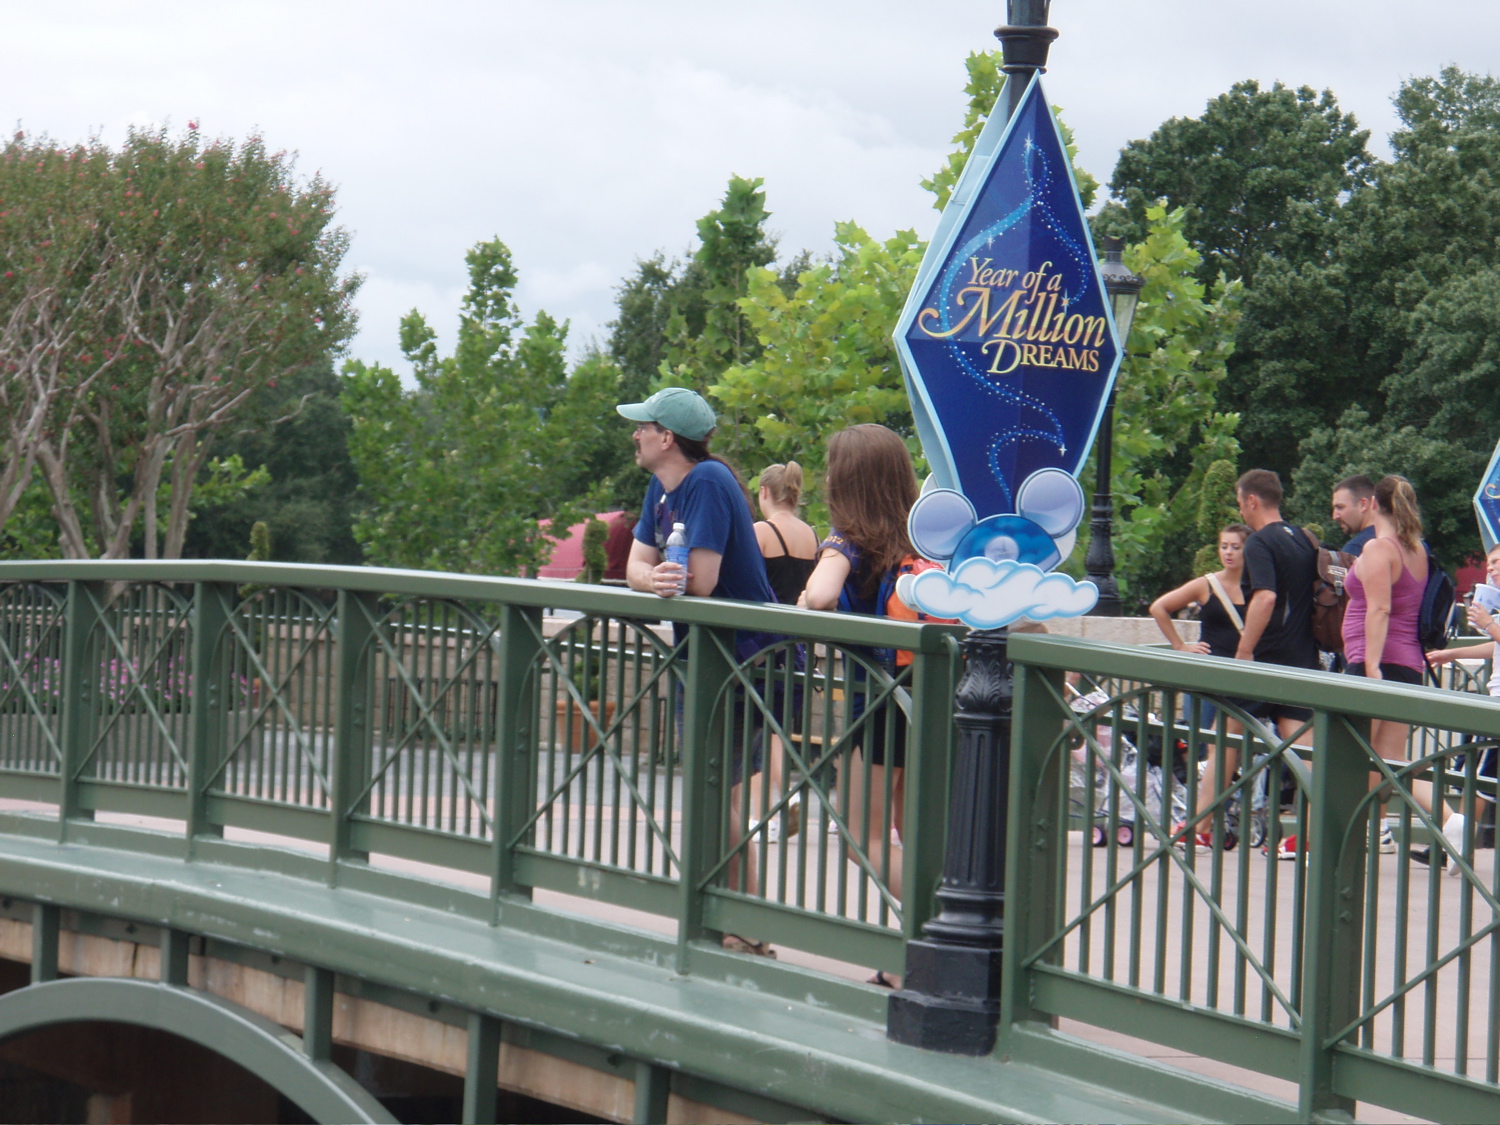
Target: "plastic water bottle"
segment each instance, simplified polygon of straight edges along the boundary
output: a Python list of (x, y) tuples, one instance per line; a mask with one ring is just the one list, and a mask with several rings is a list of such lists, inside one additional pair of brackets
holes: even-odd
[(686, 530), (683, 522), (675, 522), (671, 533), (667, 540), (665, 548), (665, 562), (678, 564), (684, 570), (676, 593), (683, 594), (686, 590), (686, 574), (690, 552), (686, 542)]

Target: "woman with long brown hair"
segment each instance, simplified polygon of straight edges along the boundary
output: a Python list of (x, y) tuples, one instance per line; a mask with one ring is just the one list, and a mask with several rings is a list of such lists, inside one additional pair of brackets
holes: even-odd
[[(808, 581), (803, 601), (807, 608), (878, 614), (877, 597), (884, 579), (914, 552), (907, 533), (907, 516), (919, 493), (910, 452), (900, 437), (885, 426), (862, 423), (834, 434), (828, 444), (826, 497), (833, 529), (820, 546), (817, 565)], [(902, 848), (888, 838), (892, 826), (900, 836), (904, 820), (904, 773), (907, 727), (897, 705), (886, 701), (865, 716), (859, 671), (850, 721), (862, 724), (854, 753), (840, 773), (841, 804), (851, 833), (876, 871), (882, 871), (891, 894), (899, 899), (902, 885)], [(869, 806), (888, 791), (890, 795), (889, 817)], [(874, 983), (893, 985), (892, 980), (877, 972)]]

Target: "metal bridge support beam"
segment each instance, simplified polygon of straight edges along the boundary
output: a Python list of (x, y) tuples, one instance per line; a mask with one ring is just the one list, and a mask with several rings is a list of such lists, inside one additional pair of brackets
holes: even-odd
[(162, 930), (160, 937), (159, 952), (160, 961), (159, 972), (159, 979), (162, 984), (185, 987), (189, 984), (189, 960), (191, 935), (184, 931), (167, 928)]
[(528, 819), (536, 799), (537, 739), (540, 733), (533, 728), (542, 662), (542, 610), (537, 607), (506, 605), (501, 608), (499, 680), (496, 713), (497, 763), (494, 774), (494, 832), (491, 894), (497, 921), (502, 910), (502, 895), (519, 895), (530, 898), (531, 890), (518, 882), (515, 873), (515, 854), (512, 843)]
[(335, 974), (330, 970), (309, 965), (305, 969), (304, 990), (303, 1049), (308, 1058), (315, 1060), (329, 1060), (332, 1053), (332, 1035), (335, 992)]
[(99, 1020), (153, 1028), (190, 1039), (236, 1062), (299, 1106), (306, 1113), (321, 1122), (395, 1123), (397, 1119), (372, 1095), (333, 1063), (306, 1058), (297, 1039), (278, 1025), (221, 998), (190, 990), (146, 981), (103, 978), (73, 978), (29, 986), (0, 996), (0, 1041), (52, 1026)]
[(57, 906), (48, 904), (35, 904), (33, 914), (31, 984), (38, 984), (58, 979), (58, 970), (60, 921), (60, 911)]
[(468, 1019), (468, 1038), (462, 1113), (463, 1125), (493, 1125), (497, 1115), (498, 1060), (501, 1043), (502, 1024), (499, 1019), (479, 1013), (470, 1013)]
[(632, 1121), (635, 1125), (664, 1125), (667, 1119), (671, 1071), (645, 1062), (637, 1062), (634, 1086), (634, 1105)]
[(690, 943), (699, 940), (718, 940), (720, 935), (705, 924), (703, 885), (718, 859), (725, 791), (730, 788), (731, 778), (721, 776), (720, 761), (724, 726), (733, 719), (730, 701), (721, 699), (721, 693), (733, 674), (733, 666), (727, 654), (734, 651), (734, 630), (693, 624), (687, 640), (692, 654), (685, 685), (683, 735), (679, 749), (683, 770), (682, 792), (684, 797), (679, 876), (680, 895), (677, 973), (686, 974), (690, 971)]

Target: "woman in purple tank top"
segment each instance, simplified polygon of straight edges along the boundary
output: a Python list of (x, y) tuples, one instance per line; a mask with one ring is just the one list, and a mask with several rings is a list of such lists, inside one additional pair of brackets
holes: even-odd
[[(1343, 624), (1344, 650), (1348, 674), (1414, 685), (1422, 683), (1425, 660), (1418, 636), (1419, 615), (1430, 563), (1422, 541), (1423, 528), (1414, 490), (1406, 478), (1390, 474), (1377, 483), (1373, 513), (1376, 537), (1367, 543), (1345, 581), (1350, 597)], [(1377, 754), (1386, 759), (1404, 759), (1408, 725), (1374, 719), (1370, 741)]]

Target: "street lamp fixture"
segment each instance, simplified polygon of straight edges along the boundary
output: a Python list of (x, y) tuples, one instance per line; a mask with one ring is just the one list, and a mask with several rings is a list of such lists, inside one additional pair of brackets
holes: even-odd
[[(1121, 606), (1114, 570), (1112, 539), (1113, 507), (1110, 477), (1114, 415), (1114, 393), (1112, 389), (1102, 418), (1096, 449), (1097, 475), (1091, 515), (1090, 541), (1085, 558), (1085, 574), (1099, 588), (1099, 598), (1091, 616), (1120, 616)], [(1104, 238), (1105, 260), (1099, 270), (1116, 326), (1123, 354), (1145, 279), (1133, 273), (1122, 261), (1123, 238)]]

